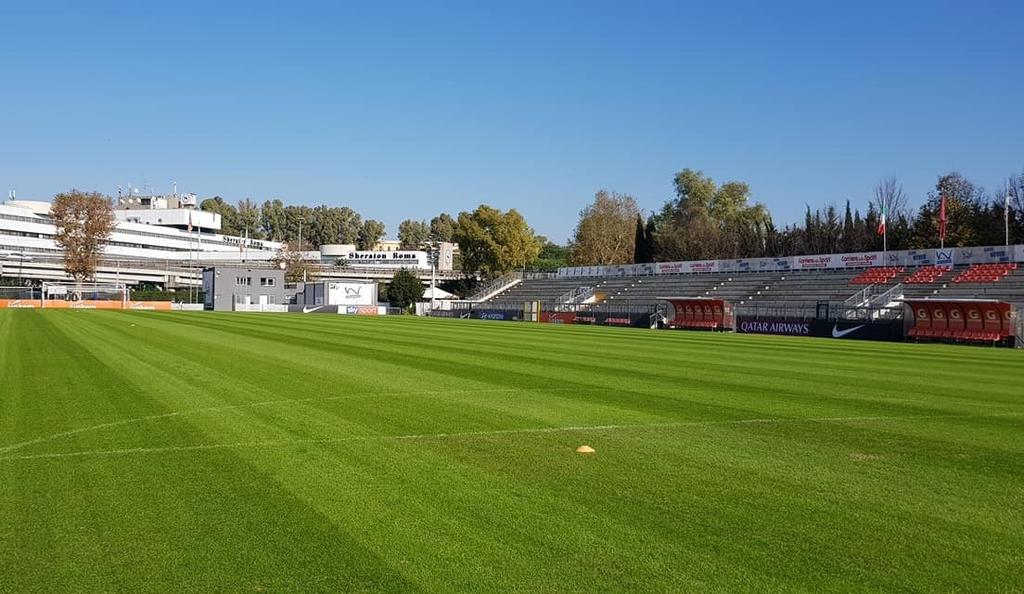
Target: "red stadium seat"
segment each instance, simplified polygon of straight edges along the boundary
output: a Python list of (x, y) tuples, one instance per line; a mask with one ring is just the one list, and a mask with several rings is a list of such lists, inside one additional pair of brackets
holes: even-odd
[(984, 264), (974, 265), (958, 275), (953, 280), (954, 283), (986, 283), (997, 282), (1011, 271), (1015, 269), (1015, 264), (1001, 263)]
[(882, 284), (887, 284), (899, 274), (903, 272), (903, 268), (891, 267), (882, 267), (878, 268), (871, 268), (859, 274), (850, 280), (850, 284), (857, 285)]
[(983, 324), (981, 307), (977, 304), (968, 304), (964, 306), (965, 328), (965, 338), (972, 341), (983, 340)]
[(948, 328), (946, 309), (941, 304), (932, 304), (929, 309), (931, 320), (931, 328), (928, 335), (933, 338), (943, 338)]
[(910, 284), (928, 284), (933, 283), (944, 275), (950, 269), (942, 266), (925, 266), (905, 278), (903, 283)]
[(916, 338), (925, 338), (929, 336), (931, 327), (931, 318), (927, 307), (922, 304), (913, 305), (914, 325), (908, 334)]
[(944, 333), (944, 338), (959, 339), (964, 339), (965, 325), (964, 313), (961, 305), (957, 304), (947, 306), (948, 320), (948, 328)]

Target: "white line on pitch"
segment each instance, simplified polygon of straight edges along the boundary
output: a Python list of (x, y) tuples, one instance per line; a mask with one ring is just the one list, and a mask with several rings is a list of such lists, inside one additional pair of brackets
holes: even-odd
[[(524, 388), (510, 388), (457, 389), (448, 391), (408, 392), (364, 392), (335, 396), (288, 399), (279, 399), (231, 405), (224, 405), (195, 409), (178, 411), (126, 419), (70, 430), (0, 447), (0, 454), (4, 454), (30, 446), (84, 433), (136, 423), (185, 415), (285, 404), (319, 402), (393, 396), (425, 396), (451, 394), (502, 393), (507, 392), (529, 392), (533, 391), (550, 392), (579, 391), (578, 387)], [(882, 397), (860, 399), (865, 401), (920, 402), (925, 399), (917, 399)], [(958, 399), (951, 402), (960, 405), (989, 407), (1004, 406), (996, 403), (977, 403)], [(661, 392), (678, 388), (657, 388), (652, 391)]]
[[(361, 398), (451, 394), (470, 393), (490, 393), (532, 390), (528, 388), (501, 388), (485, 389), (465, 389), (440, 392), (363, 392), (338, 396), (300, 398), (296, 399), (279, 399), (232, 405), (222, 405), (197, 409), (185, 410), (120, 420), (66, 431), (0, 447), (0, 454), (22, 449), (29, 446), (89, 432), (130, 424), (178, 416), (273, 405), (357, 399)], [(564, 391), (576, 388), (539, 388), (535, 390), (554, 391)]]
[(196, 451), (222, 449), (254, 449), (268, 447), (283, 447), (308, 444), (326, 444), (362, 441), (392, 441), (482, 437), (516, 434), (536, 434), (565, 432), (722, 426), (748, 424), (799, 423), (803, 422), (826, 423), (974, 418), (1017, 417), (1024, 413), (1007, 412), (1005, 413), (979, 414), (910, 415), (906, 416), (863, 416), (796, 418), (760, 418), (713, 421), (691, 421), (645, 424), (613, 424), (489, 430), (398, 435), (358, 436), (285, 440), (273, 440), (227, 443), (200, 444), (184, 446), (145, 447), (18, 455), (0, 457), (0, 461), (8, 461), (97, 456), (108, 456)]

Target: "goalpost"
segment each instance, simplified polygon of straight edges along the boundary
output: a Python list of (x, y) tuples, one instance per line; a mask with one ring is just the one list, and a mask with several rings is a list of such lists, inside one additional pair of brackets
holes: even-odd
[(125, 283), (43, 283), (41, 289), (41, 299), (42, 307), (52, 306), (63, 307), (88, 307), (124, 309), (129, 300), (129, 289)]
[(8, 309), (29, 308), (37, 308), (42, 306), (41, 288), (34, 286), (0, 286), (0, 307)]

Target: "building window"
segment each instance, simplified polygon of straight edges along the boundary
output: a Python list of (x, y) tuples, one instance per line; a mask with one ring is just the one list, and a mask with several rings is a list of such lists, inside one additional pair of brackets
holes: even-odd
[(260, 286), (265, 287), (271, 287), (275, 286), (275, 279), (272, 277), (261, 277), (260, 282)]
[(240, 277), (236, 277), (236, 286), (251, 286), (251, 277), (238, 276)]
[(266, 295), (267, 303), (270, 304), (274, 304), (275, 302), (275, 300), (274, 295), (268, 295), (267, 297)]

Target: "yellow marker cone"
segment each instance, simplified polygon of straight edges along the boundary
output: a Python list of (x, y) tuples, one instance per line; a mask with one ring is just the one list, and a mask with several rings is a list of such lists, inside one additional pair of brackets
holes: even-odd
[(582, 445), (575, 449), (576, 453), (587, 454), (592, 454), (596, 451), (591, 447), (587, 445)]

